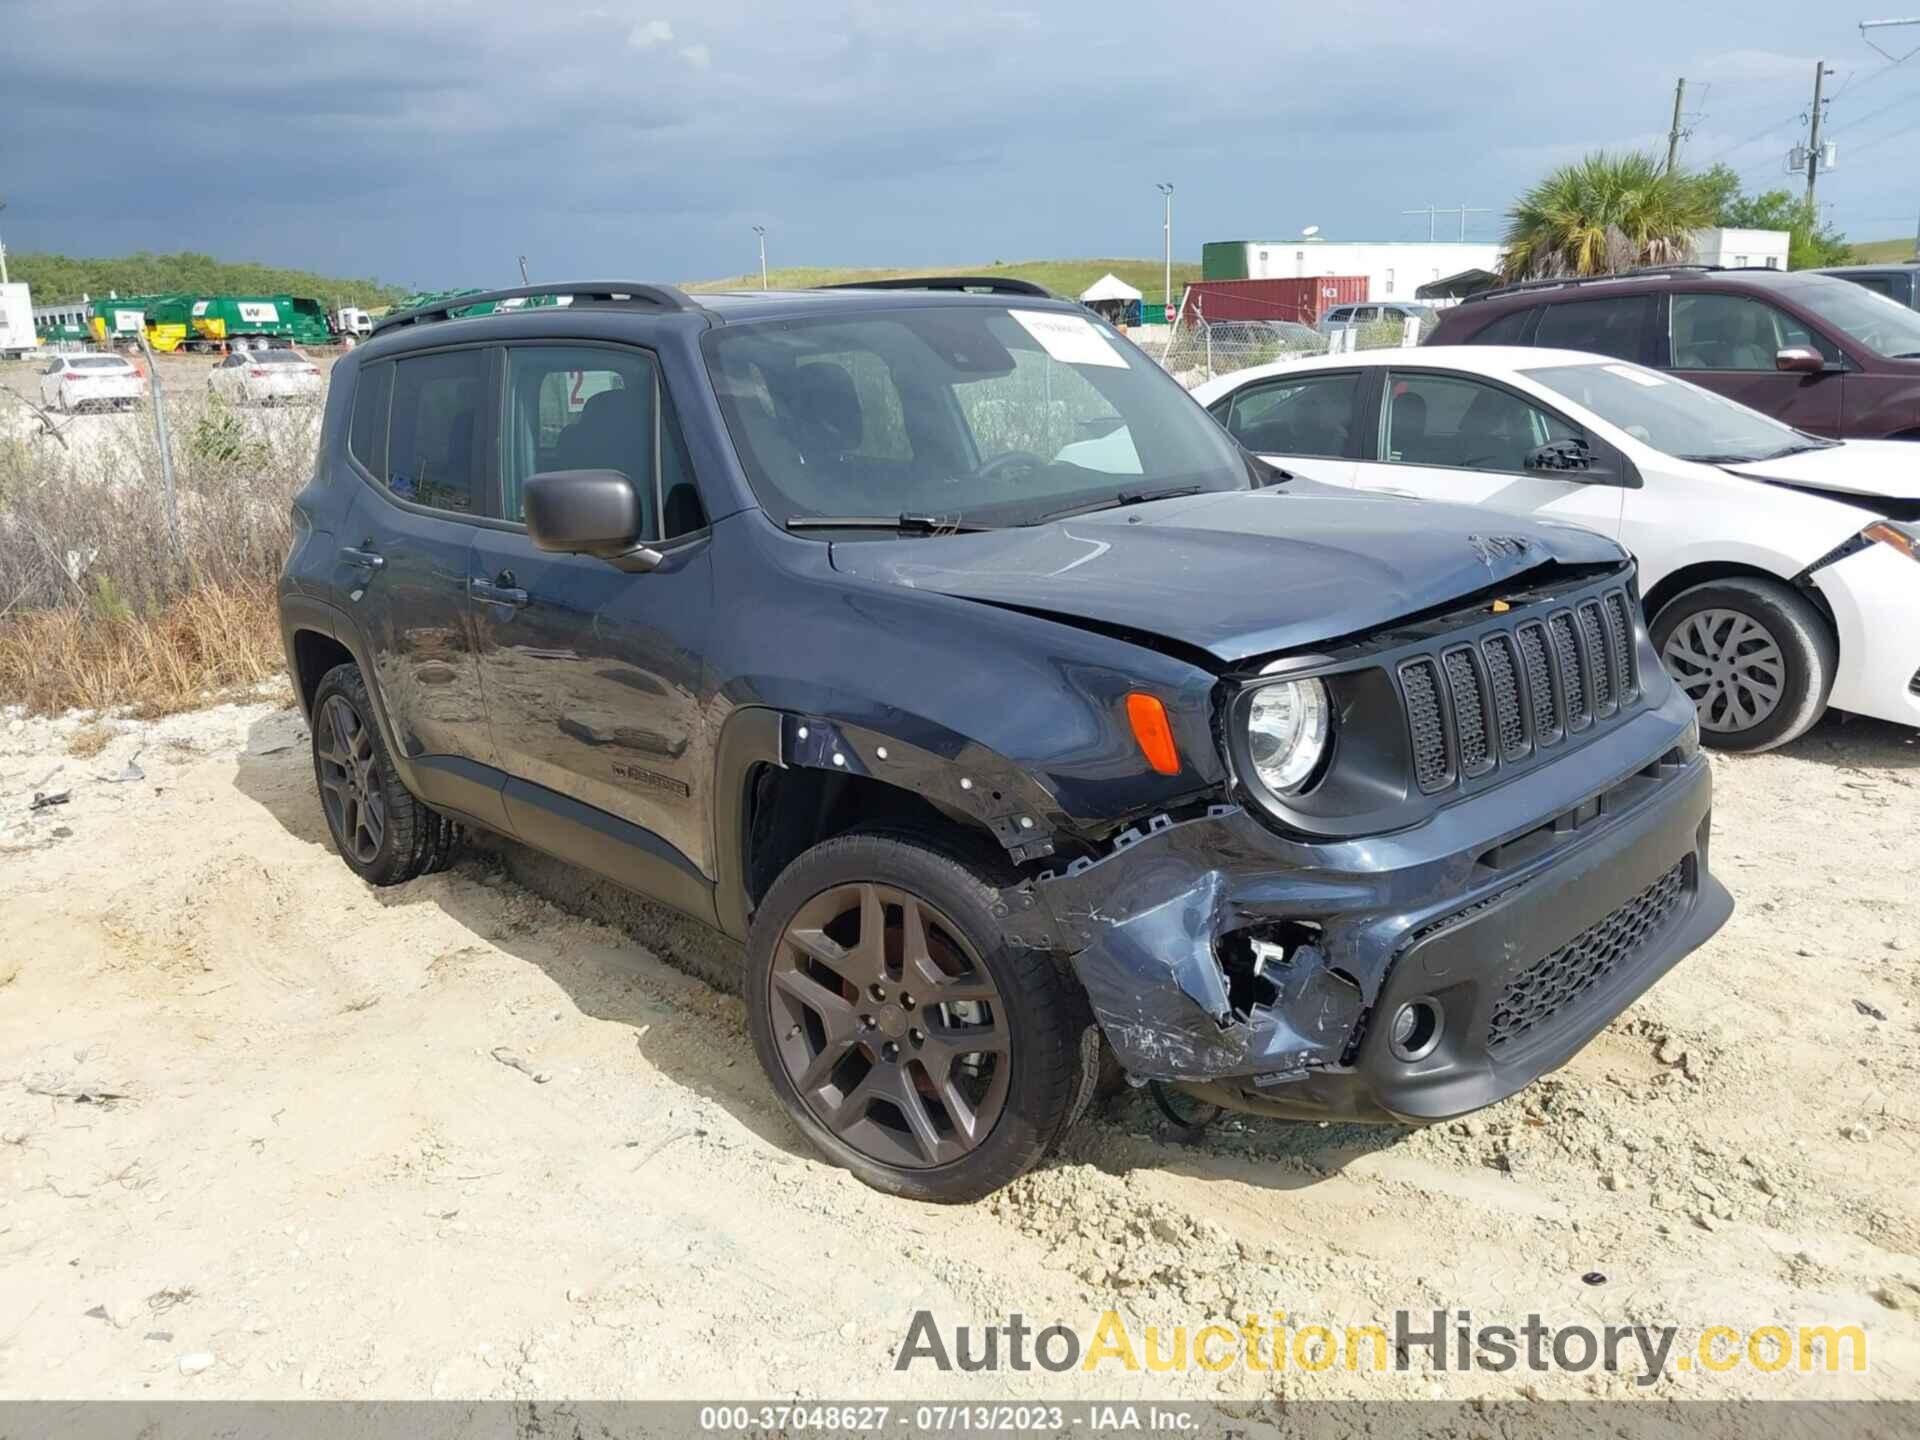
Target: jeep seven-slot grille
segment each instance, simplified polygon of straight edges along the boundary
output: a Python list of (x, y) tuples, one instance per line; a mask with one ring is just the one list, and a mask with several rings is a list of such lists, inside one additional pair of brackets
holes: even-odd
[(1688, 861), (1682, 861), (1629, 901), (1539, 961), (1511, 977), (1495, 1004), (1488, 1022), (1486, 1048), (1493, 1053), (1554, 1018), (1567, 1005), (1614, 973), (1625, 962), (1630, 963), (1663, 933), (1686, 899)]
[(1416, 777), (1422, 791), (1435, 791), (1451, 779), (1451, 768), (1448, 762), (1448, 746), (1441, 712), (1440, 687), (1433, 661), (1423, 658), (1406, 664), (1402, 672), (1403, 687), (1406, 695)]
[(1614, 590), (1536, 619), (1481, 635), (1475, 644), (1457, 644), (1435, 655), (1417, 655), (1399, 664), (1416, 781), (1422, 793), (1432, 794), (1561, 742), (1564, 736), (1620, 714), (1637, 696), (1631, 602), (1624, 590)]

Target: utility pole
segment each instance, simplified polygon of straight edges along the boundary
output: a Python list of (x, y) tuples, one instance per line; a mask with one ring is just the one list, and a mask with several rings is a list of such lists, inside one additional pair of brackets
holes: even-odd
[[(6, 267), (6, 253), (4, 243), (0, 241), (0, 285), (9, 284)], [(6, 202), (0, 199), (0, 211), (4, 211), (6, 207)]]
[(524, 254), (517, 257), (519, 269), (523, 285), (530, 284), (527, 258)]
[(752, 228), (758, 239), (760, 268), (763, 292), (769, 288), (765, 238), (766, 230), (764, 226), (755, 224)]
[(1831, 73), (1823, 59), (1816, 66), (1806, 169), (1806, 204), (1810, 216), (1814, 215), (1816, 181), (1821, 162), (1820, 138), (1823, 104), (1823, 84), (1825, 76)]
[(1163, 309), (1168, 323), (1172, 324), (1171, 281), (1171, 202), (1175, 187), (1172, 183), (1160, 182), (1155, 186), (1163, 196), (1165, 205), (1163, 227), (1165, 264)]
[(1676, 87), (1666, 164), (1666, 173), (1671, 174), (1676, 170), (1679, 146), (1682, 135), (1682, 118), (1686, 81), (1683, 77), (1678, 80)]

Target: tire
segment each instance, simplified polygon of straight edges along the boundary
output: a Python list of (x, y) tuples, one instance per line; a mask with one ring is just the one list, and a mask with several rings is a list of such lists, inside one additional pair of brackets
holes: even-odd
[(335, 848), (349, 868), (375, 886), (397, 885), (445, 868), (451, 862), (458, 839), (458, 826), (414, 797), (399, 780), (382, 737), (358, 665), (349, 663), (336, 666), (321, 679), (312, 707), (312, 745), (317, 788)]
[[(1804, 596), (1780, 581), (1759, 577), (1735, 577), (1694, 586), (1670, 600), (1651, 622), (1653, 646), (1676, 681), (1697, 704), (1703, 744), (1731, 752), (1760, 752), (1788, 743), (1808, 730), (1823, 714), (1837, 668), (1837, 641), (1827, 621)], [(1769, 680), (1777, 681), (1777, 692), (1769, 696)]]
[[(803, 853), (776, 880), (752, 921), (743, 980), (752, 1041), (775, 1092), (802, 1132), (824, 1156), (882, 1192), (930, 1202), (965, 1203), (988, 1195), (1029, 1169), (1060, 1140), (1090, 1089), (1098, 1035), (1082, 991), (1048, 954), (1008, 944), (993, 911), (997, 893), (978, 870), (918, 839), (856, 833), (824, 842)], [(970, 1042), (998, 1047), (992, 1055), (966, 1049)], [(877, 914), (881, 940), (864, 944)], [(907, 938), (916, 927), (927, 943), (914, 947)]]

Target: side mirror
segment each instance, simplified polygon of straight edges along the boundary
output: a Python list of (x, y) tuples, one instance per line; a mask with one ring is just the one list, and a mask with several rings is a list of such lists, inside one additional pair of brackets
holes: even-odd
[(1552, 472), (1590, 472), (1595, 467), (1592, 452), (1584, 438), (1549, 442), (1530, 451), (1524, 459), (1525, 469)]
[(621, 471), (605, 469), (540, 472), (527, 479), (524, 495), (524, 513), (529, 535), (540, 550), (593, 556), (632, 573), (655, 570), (664, 558), (659, 551), (637, 543), (643, 520), (641, 501), (630, 479)]
[(1776, 354), (1775, 365), (1778, 371), (1796, 373), (1818, 373), (1824, 370), (1826, 365), (1824, 357), (1814, 348), (1796, 346), (1779, 349)]

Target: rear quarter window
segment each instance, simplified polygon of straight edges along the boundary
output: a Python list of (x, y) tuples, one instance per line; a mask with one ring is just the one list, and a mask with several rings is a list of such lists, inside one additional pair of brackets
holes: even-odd
[(1528, 321), (1533, 313), (1530, 308), (1520, 308), (1498, 317), (1466, 338), (1466, 343), (1493, 345), (1517, 345), (1525, 343), (1524, 335)]
[(356, 461), (382, 484), (386, 483), (386, 447), (393, 369), (391, 361), (362, 367), (356, 382), (349, 434), (349, 452)]

